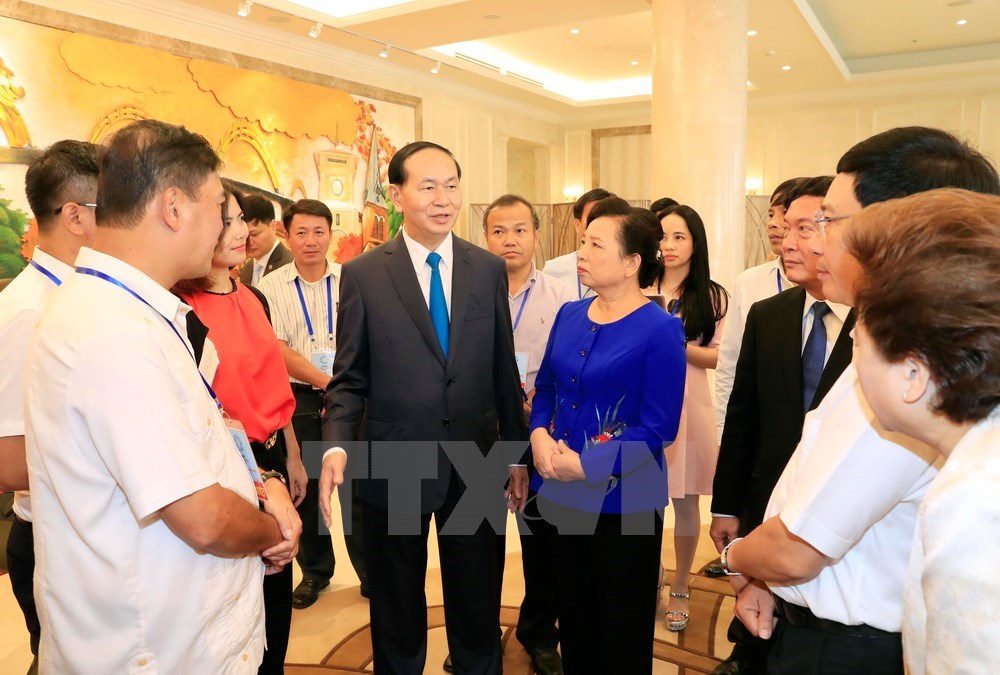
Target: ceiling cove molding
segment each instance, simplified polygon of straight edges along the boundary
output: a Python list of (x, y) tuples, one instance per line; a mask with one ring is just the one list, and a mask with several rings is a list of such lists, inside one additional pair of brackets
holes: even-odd
[[(386, 59), (365, 56), (348, 50), (320, 43), (304, 35), (300, 38), (290, 37), (245, 21), (234, 14), (232, 18), (185, 4), (169, 1), (150, 6), (139, 0), (77, 0), (71, 13), (65, 12), (63, 3), (56, 0), (38, 0), (34, 3), (0, 0), (0, 12), (8, 5), (29, 8), (36, 5), (108, 23), (125, 26), (144, 33), (150, 33), (148, 26), (158, 26), (155, 35), (190, 42), (205, 47), (281, 64), (335, 78), (341, 82), (345, 90), (362, 95), (372, 87), (352, 80), (378, 81), (381, 76), (397, 81), (380, 83), (380, 88), (395, 89), (406, 95), (418, 88), (430, 90), (450, 97), (462, 97), (493, 108), (497, 107), (553, 124), (562, 124), (565, 116), (559, 112), (484, 91), (415, 69), (397, 65)], [(549, 106), (558, 104), (545, 96), (544, 101)], [(349, 72), (337, 70), (338, 66), (346, 68)]]
[(829, 35), (818, 18), (807, 0), (793, 0), (796, 6), (818, 39), (845, 80), (850, 81), (853, 75), (847, 64), (840, 54)]

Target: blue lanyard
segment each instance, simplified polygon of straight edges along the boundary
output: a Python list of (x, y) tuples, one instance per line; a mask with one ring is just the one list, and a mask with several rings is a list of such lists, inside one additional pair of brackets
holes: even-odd
[(677, 316), (680, 310), (681, 306), (681, 300), (680, 298), (673, 301), (673, 305), (669, 312), (671, 316)]
[(57, 276), (34, 260), (31, 260), (29, 264), (53, 282), (56, 286), (60, 286), (62, 282)]
[[(172, 321), (158, 311), (147, 301), (132, 289), (117, 279), (103, 272), (91, 268), (81, 267), (77, 267), (76, 272), (82, 274), (93, 276), (110, 283), (124, 290), (150, 308), (164, 320), (184, 346), (186, 351), (190, 354), (195, 362), (195, 356), (188, 344), (184, 339)], [(213, 389), (198, 369), (199, 376), (211, 397), (221, 412), (223, 407)]]
[[(314, 330), (304, 297), (300, 282), (299, 277), (295, 277), (294, 282), (297, 290), (300, 303), (305, 319), (308, 332), (311, 341), (315, 344)], [(326, 276), (326, 282), (328, 313), (328, 338), (332, 342), (334, 333), (333, 328), (332, 293), (331, 275)]]
[(780, 266), (776, 271), (777, 290), (779, 294), (783, 292)]
[(531, 288), (529, 287), (525, 292), (522, 299), (516, 318), (513, 324), (513, 331), (517, 332), (516, 331), (519, 325)]

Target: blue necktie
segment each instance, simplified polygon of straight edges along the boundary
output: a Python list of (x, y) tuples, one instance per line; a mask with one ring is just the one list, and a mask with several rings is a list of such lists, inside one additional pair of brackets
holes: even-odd
[(826, 352), (827, 334), (823, 317), (831, 310), (825, 302), (816, 302), (811, 309), (813, 316), (813, 323), (802, 354), (802, 372), (803, 410), (807, 412), (811, 405), (824, 369)]
[(450, 331), (449, 320), (441, 275), (439, 268), (442, 256), (436, 252), (431, 252), (426, 259), (432, 270), (429, 300), (429, 309), (432, 323), (446, 359), (448, 354), (449, 335)]

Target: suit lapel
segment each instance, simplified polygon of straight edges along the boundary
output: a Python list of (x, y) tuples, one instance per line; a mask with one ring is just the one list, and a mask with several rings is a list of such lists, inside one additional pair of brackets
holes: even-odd
[[(430, 317), (429, 310), (425, 301), (410, 257), (400, 233), (384, 247), (387, 271), (399, 298), (417, 329), (429, 347), (437, 357), (443, 366), (447, 364)], [(452, 332), (451, 343), (455, 343), (455, 336)]]
[(853, 340), (849, 335), (855, 324), (855, 312), (852, 308), (845, 321), (819, 381), (813, 403), (812, 408), (816, 408), (816, 403), (823, 398), (851, 362), (853, 354)]
[(472, 266), (468, 258), (468, 254), (471, 244), (453, 235), (453, 245), (454, 249), (452, 278), (450, 334), (449, 347), (449, 362), (454, 357), (460, 340), (472, 287)]
[(802, 316), (805, 300), (805, 291), (797, 287), (783, 293), (785, 302), (779, 309), (775, 327), (777, 334), (775, 342), (778, 350), (784, 384), (783, 388), (788, 396), (789, 410), (801, 410), (803, 397), (802, 388), (802, 365), (801, 361), (802, 343)]

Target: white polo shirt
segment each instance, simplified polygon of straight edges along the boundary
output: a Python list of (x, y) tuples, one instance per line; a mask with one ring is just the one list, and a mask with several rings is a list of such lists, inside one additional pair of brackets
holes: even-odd
[[(51, 294), (58, 286), (56, 280), (61, 282), (73, 273), (73, 268), (36, 247), (33, 254), (33, 260), (41, 269), (28, 265), (0, 294), (0, 362), (3, 366), (0, 370), (0, 437), (24, 436), (24, 371), (29, 345), (39, 319)], [(13, 508), (18, 517), (30, 522), (32, 518), (29, 491), (16, 491)], [(52, 275), (55, 279), (50, 278), (46, 272)]]
[(866, 624), (886, 631), (901, 632), (903, 616), (903, 586), (920, 504), (938, 470), (933, 465), (939, 454), (930, 447), (905, 436), (886, 431), (875, 418), (860, 389), (854, 365), (848, 367), (817, 409), (806, 415), (802, 438), (774, 489), (764, 519), (777, 515), (788, 529), (832, 560), (813, 580), (797, 585), (768, 584), (773, 592), (786, 601), (809, 608), (816, 616), (849, 625)]
[(259, 556), (224, 558), (196, 552), (169, 529), (159, 516), (160, 508), (216, 483), (256, 505), (254, 483), (200, 378), (186, 339), (177, 337), (164, 317), (184, 336), (187, 306), (146, 275), (120, 260), (84, 247), (76, 260), (77, 267), (98, 269), (128, 286), (152, 305), (148, 306), (111, 282), (76, 272), (52, 294), (37, 328), (26, 365), (26, 443), (36, 551), (35, 590), (41, 626), (40, 671), (58, 673), (255, 673), (263, 657), (264, 643), (262, 588), (264, 566)]
[(786, 276), (779, 258), (745, 270), (737, 276), (726, 314), (726, 323), (719, 349), (718, 363), (715, 372), (715, 400), (714, 405), (720, 443), (723, 431), (728, 403), (733, 385), (747, 317), (751, 307), (756, 302), (771, 297), (796, 286)]

